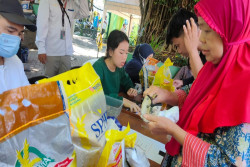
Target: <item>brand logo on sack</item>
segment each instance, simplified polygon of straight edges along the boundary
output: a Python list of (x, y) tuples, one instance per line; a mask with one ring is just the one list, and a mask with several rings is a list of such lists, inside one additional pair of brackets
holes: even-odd
[(93, 87), (88, 88), (93, 92), (96, 90), (97, 92), (101, 87), (101, 83), (98, 83)]
[(103, 135), (107, 128), (107, 112), (105, 112), (101, 117), (101, 118), (97, 120), (94, 124), (91, 125), (91, 129), (95, 132), (96, 138), (98, 139)]
[[(24, 146), (23, 150), (20, 151), (16, 150), (17, 154), (17, 159), (15, 167), (21, 167), (32, 166), (43, 167), (47, 167), (51, 162), (55, 162), (55, 160), (45, 156), (45, 155), (41, 153), (38, 149), (34, 147), (30, 147), (27, 141), (27, 139), (25, 139)], [(30, 153), (32, 153), (38, 157), (36, 158), (35, 158), (32, 160), (31, 161), (29, 157)]]

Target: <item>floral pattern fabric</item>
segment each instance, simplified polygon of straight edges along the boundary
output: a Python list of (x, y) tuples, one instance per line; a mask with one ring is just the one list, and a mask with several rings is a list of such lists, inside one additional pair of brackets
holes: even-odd
[[(205, 167), (216, 166), (220, 166), (224, 167), (229, 166), (250, 166), (250, 124), (242, 124), (238, 126), (230, 127), (225, 127), (217, 128), (213, 134), (209, 134), (199, 133), (197, 137), (210, 144), (211, 144), (207, 153), (205, 163)], [(167, 154), (162, 162), (162, 167), (167, 167), (169, 166), (173, 167), (177, 167), (182, 165), (182, 150), (179, 155), (172, 157)]]

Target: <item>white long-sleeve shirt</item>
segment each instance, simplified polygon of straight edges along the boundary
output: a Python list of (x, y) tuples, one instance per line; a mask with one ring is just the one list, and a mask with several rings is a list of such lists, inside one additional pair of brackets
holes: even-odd
[(4, 65), (0, 65), (0, 94), (1, 94), (5, 91), (23, 86), (29, 85), (29, 83), (27, 77), (24, 72), (24, 68), (22, 63), (20, 59), (15, 55), (15, 56), (8, 58), (4, 58)]
[[(64, 29), (62, 23), (62, 12), (59, 4), (57, 0), (41, 0), (38, 11), (37, 22), (37, 27), (36, 44), (38, 48), (38, 54), (47, 54), (47, 56), (59, 56), (72, 55), (73, 53), (72, 39), (71, 30), (70, 24), (66, 14), (64, 14)], [(72, 23), (73, 23), (73, 19), (83, 18), (89, 15), (88, 0), (67, 0), (66, 11)], [(65, 29), (65, 40), (60, 39), (61, 30)]]

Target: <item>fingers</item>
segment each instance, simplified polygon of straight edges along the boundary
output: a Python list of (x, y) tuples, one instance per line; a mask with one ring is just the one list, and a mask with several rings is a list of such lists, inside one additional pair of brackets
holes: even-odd
[(187, 29), (185, 25), (183, 25), (184, 35), (187, 36), (188, 34)]
[(131, 95), (133, 96), (137, 96), (137, 90), (133, 89), (131, 91)]
[(41, 63), (44, 64), (46, 63), (46, 54), (41, 54), (37, 56), (39, 57), (38, 58)]
[(134, 103), (130, 105), (130, 111), (133, 112), (140, 112), (140, 107), (136, 104)]
[(132, 88), (130, 88), (127, 93), (130, 97), (132, 94)]
[(177, 81), (173, 81), (173, 85), (176, 87), (180, 86), (179, 85)]
[(191, 26), (189, 20), (186, 20), (186, 25), (188, 32), (188, 34), (191, 30)]
[[(191, 35), (189, 34), (197, 32), (197, 26), (193, 18), (190, 18), (190, 22), (189, 20), (186, 20), (186, 25), (183, 25), (183, 29), (185, 34), (187, 35)], [(191, 21), (191, 25), (190, 23)]]
[(183, 25), (184, 35), (186, 38), (190, 38), (190, 36), (192, 32), (191, 33), (192, 30), (190, 24), (190, 23), (187, 19), (186, 21), (186, 25)]
[(155, 96), (156, 94), (157, 96), (158, 87), (154, 86), (150, 86), (150, 88), (146, 89), (143, 94), (144, 97), (147, 95), (151, 97)]
[(193, 18), (189, 19), (191, 20), (191, 24), (193, 32), (196, 32), (197, 30), (197, 26)]
[(137, 90), (136, 90), (132, 88), (130, 88), (127, 93), (129, 96), (137, 96)]
[(157, 118), (157, 116), (149, 114), (144, 114), (143, 117), (149, 121), (152, 122), (156, 122)]
[(44, 60), (42, 56), (39, 56), (39, 61), (43, 64), (45, 64)]
[(137, 105), (135, 106), (136, 112), (140, 112), (141, 110), (141, 108)]

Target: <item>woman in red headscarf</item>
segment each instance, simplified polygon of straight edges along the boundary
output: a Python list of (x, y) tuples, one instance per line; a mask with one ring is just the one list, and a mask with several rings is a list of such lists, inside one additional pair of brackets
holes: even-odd
[[(157, 87), (151, 87), (143, 93), (152, 96), (155, 94), (159, 95), (152, 102), (168, 102), (173, 104), (173, 99), (179, 100), (179, 106), (182, 106), (179, 120), (176, 124), (166, 118), (148, 115), (143, 116), (150, 121), (149, 126), (152, 133), (164, 135), (168, 134), (172, 135), (171, 141), (166, 144), (167, 154), (163, 162), (162, 166), (242, 166), (250, 166), (250, 68), (250, 0), (200, 0), (195, 7), (195, 11), (198, 16), (198, 21), (201, 32), (200, 40), (202, 43), (202, 51), (208, 61), (199, 73), (183, 105), (180, 104), (183, 100), (181, 94), (174, 95)], [(193, 30), (188, 21), (187, 25), (184, 29), (185, 33), (192, 39)]]

